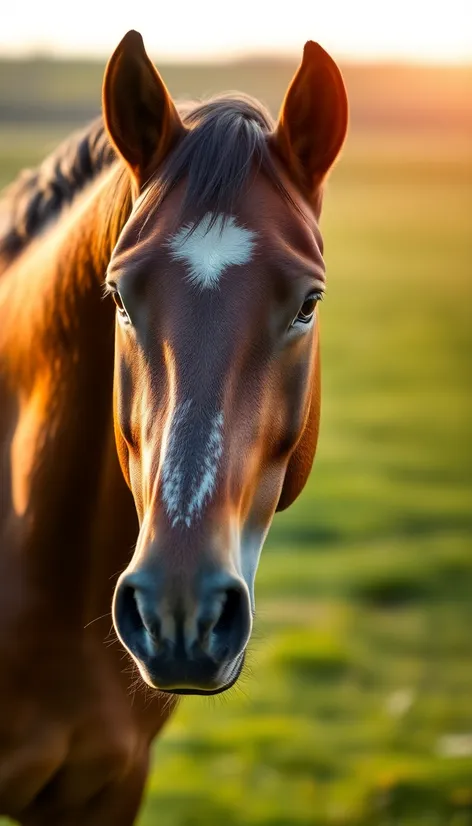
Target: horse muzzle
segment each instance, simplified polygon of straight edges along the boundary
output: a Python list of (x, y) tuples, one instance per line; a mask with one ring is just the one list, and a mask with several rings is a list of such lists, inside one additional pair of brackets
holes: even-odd
[(171, 583), (154, 571), (142, 568), (123, 574), (116, 588), (113, 609), (113, 619), (120, 640), (135, 660), (146, 683), (162, 691), (185, 694), (214, 694), (225, 690), (235, 683), (242, 669), (245, 649), (252, 630), (252, 614), (248, 588), (241, 578), (224, 570), (214, 570), (200, 574), (190, 588), (188, 583)]

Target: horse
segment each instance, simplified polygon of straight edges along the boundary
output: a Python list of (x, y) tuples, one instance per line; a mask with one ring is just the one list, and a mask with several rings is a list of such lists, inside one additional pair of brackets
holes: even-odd
[[(261, 549), (275, 513), (289, 507), (304, 488), (315, 454), (320, 416), (319, 302), (326, 286), (320, 220), (324, 182), (340, 152), (347, 130), (348, 104), (341, 71), (320, 45), (309, 40), (275, 122), (260, 102), (234, 93), (178, 107), (148, 56), (140, 33), (129, 31), (110, 58), (104, 76), (102, 117), (61, 146), (37, 169), (24, 172), (3, 194), (0, 251), (0, 423), (1, 469), (0, 554), (0, 810), (24, 826), (130, 826), (136, 819), (148, 770), (150, 746), (183, 695), (225, 692), (241, 675), (255, 615), (254, 585)], [(134, 692), (136, 681), (153, 689)]]

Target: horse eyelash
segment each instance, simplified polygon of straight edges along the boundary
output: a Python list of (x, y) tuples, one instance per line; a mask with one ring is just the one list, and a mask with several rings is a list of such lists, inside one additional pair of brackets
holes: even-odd
[(102, 297), (105, 298), (108, 296), (113, 294), (116, 290), (116, 285), (105, 280), (104, 280), (102, 284), (102, 293), (103, 293)]

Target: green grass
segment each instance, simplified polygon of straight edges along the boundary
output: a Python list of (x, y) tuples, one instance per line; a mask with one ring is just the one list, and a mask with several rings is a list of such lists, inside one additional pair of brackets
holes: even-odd
[[(275, 520), (264, 551), (257, 580), (258, 617), (247, 672), (240, 687), (213, 701), (191, 698), (185, 700), (154, 749), (153, 766), (138, 826), (209, 826), (426, 826), (470, 826), (472, 822), (472, 754), (466, 752), (472, 730), (471, 402), (468, 387), (470, 357), (472, 159), (464, 139), (401, 135), (397, 141), (384, 134), (354, 134), (328, 188), (323, 221), (328, 269), (328, 295), (321, 309), (323, 372), (323, 413), (319, 452), (309, 484), (295, 506)], [(14, 142), (7, 133), (0, 135), (0, 169), (4, 179), (19, 160), (33, 159), (42, 143)], [(53, 137), (44, 129), (44, 146)]]

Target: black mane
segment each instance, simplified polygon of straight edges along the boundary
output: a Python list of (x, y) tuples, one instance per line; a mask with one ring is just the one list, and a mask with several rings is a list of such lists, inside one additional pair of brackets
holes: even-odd
[[(169, 192), (186, 177), (187, 183), (182, 212), (183, 219), (191, 212), (193, 221), (197, 223), (209, 212), (217, 219), (218, 215), (228, 216), (258, 170), (263, 172), (287, 201), (299, 209), (281, 181), (269, 147), (268, 137), (274, 129), (274, 122), (268, 111), (257, 101), (245, 95), (235, 94), (215, 97), (203, 103), (182, 104), (181, 114), (188, 131), (150, 185), (149, 192), (151, 212), (155, 211)], [(85, 129), (70, 136), (36, 169), (23, 171), (5, 190), (0, 200), (0, 253), (12, 257), (18, 253), (90, 182), (117, 159), (100, 117)]]
[(47, 222), (57, 216), (64, 206), (71, 203), (75, 196), (104, 169), (117, 158), (105, 131), (102, 120), (98, 119), (85, 129), (74, 133), (61, 143), (57, 149), (43, 161), (39, 167), (23, 171), (4, 191), (0, 200), (0, 252), (12, 256), (20, 252), (35, 235), (39, 233)]

